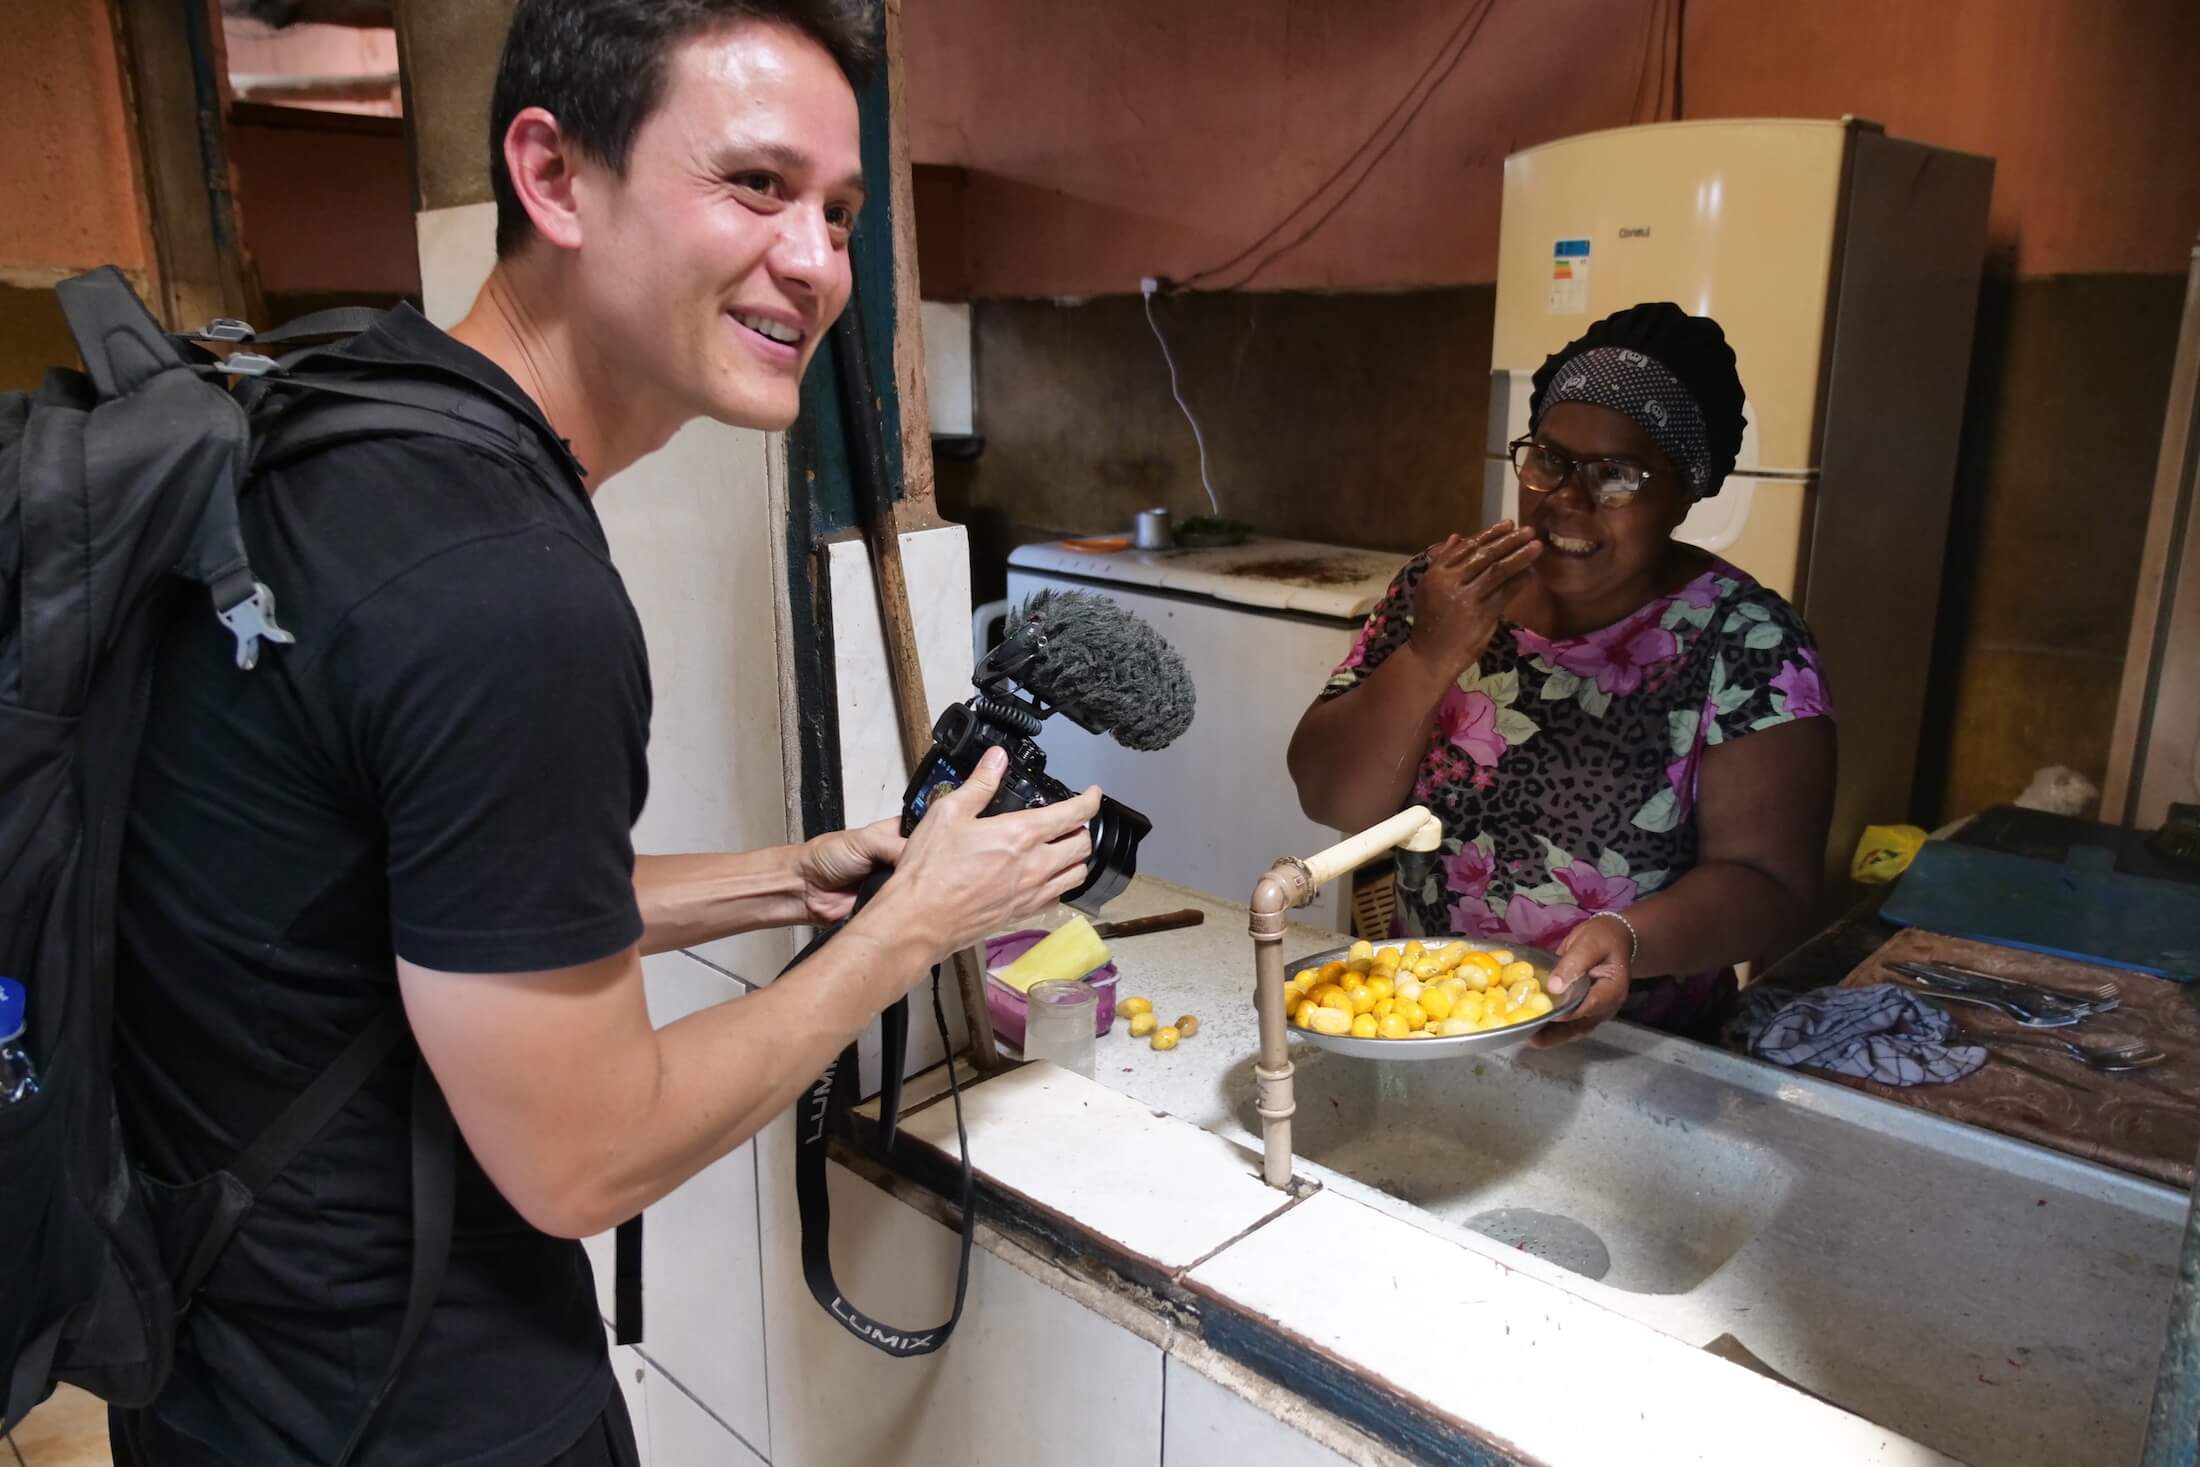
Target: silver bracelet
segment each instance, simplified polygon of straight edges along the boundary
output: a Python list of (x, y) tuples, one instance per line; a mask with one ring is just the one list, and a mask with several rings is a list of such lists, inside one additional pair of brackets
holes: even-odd
[(1592, 917), (1608, 917), (1617, 920), (1628, 931), (1631, 941), (1629, 964), (1631, 970), (1640, 952), (1640, 940), (1639, 933), (1632, 922), (1621, 912), (1614, 910), (1605, 910), (1592, 914)]

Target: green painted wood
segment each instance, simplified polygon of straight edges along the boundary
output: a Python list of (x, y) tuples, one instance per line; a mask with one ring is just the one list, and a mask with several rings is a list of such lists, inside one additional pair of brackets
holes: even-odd
[[(829, 603), (824, 578), (823, 546), (827, 540), (855, 530), (859, 523), (836, 384), (835, 342), (829, 335), (815, 356), (802, 385), (799, 417), (786, 435), (788, 490), (788, 579), (804, 834), (841, 829), (846, 820), (839, 776), (839, 738)], [(891, 369), (895, 341), (892, 209), (895, 205), (889, 147), (890, 116), (885, 65), (859, 93), (860, 145), (868, 196), (850, 245), (856, 284), (855, 308), (874, 370), (874, 389), (889, 486), (896, 499), (905, 495), (899, 402)], [(879, 14), (881, 54), (883, 50), (883, 10)]]

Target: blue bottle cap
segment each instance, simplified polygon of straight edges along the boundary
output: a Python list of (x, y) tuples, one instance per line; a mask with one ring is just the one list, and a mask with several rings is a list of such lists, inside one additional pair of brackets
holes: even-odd
[(21, 1036), (24, 1030), (27, 994), (22, 984), (10, 979), (0, 978), (0, 1044)]

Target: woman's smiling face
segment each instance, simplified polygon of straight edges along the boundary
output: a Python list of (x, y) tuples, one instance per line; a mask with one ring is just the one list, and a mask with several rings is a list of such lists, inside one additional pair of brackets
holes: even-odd
[(1569, 459), (1615, 458), (1641, 465), (1649, 476), (1630, 502), (1600, 506), (1576, 473), (1553, 490), (1539, 491), (1520, 485), (1520, 522), (1534, 530), (1546, 549), (1532, 570), (1555, 600), (1572, 603), (1595, 603), (1638, 587), (1648, 600), (1675, 529), (1691, 507), (1679, 473), (1641, 427), (1618, 411), (1582, 402), (1563, 402), (1548, 409), (1534, 436), (1538, 443)]

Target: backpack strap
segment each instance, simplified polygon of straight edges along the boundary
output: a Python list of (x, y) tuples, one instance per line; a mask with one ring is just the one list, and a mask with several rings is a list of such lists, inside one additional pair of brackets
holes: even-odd
[(268, 345), (330, 341), (353, 336), (379, 325), (385, 313), (379, 309), (364, 307), (335, 307), (300, 316), (274, 328), (258, 332), (249, 323), (233, 318), (214, 318), (200, 332), (172, 334), (172, 340), (196, 344), (225, 345), (248, 343)]
[(644, 1329), (643, 1294), (644, 1215), (639, 1213), (632, 1218), (617, 1225), (615, 1232), (614, 1309), (614, 1342), (621, 1345), (640, 1344)]
[[(202, 378), (204, 353), (193, 357), (160, 326), (114, 266), (102, 266), (58, 283), (56, 293), (99, 404), (128, 404), (104, 431), (135, 454), (147, 475), (198, 476), (199, 506), (172, 569), (208, 587), (215, 612), (236, 638), (238, 666), (252, 668), (261, 642), (289, 643), (293, 638), (276, 622), (272, 592), (252, 574), (235, 518), (235, 492), (246, 454), (247, 432), (243, 415), (225, 390)], [(42, 460), (41, 480), (58, 486), (75, 483), (69, 466), (85, 462), (80, 445), (62, 444), (63, 460)], [(186, 465), (161, 450), (178, 425), (195, 425), (196, 433), (167, 448), (190, 457)], [(132, 399), (142, 389), (156, 389), (162, 401), (143, 407)], [(154, 384), (169, 374), (190, 374), (184, 383)], [(109, 462), (107, 468), (127, 482), (126, 466)], [(84, 426), (78, 421), (68, 431), (80, 435)]]
[(281, 392), (297, 399), (265, 411), (247, 479), (341, 443), (376, 437), (422, 435), (452, 438), (501, 454), (525, 456), (530, 448), (524, 423), (505, 404), (466, 379), (424, 367), (414, 374), (386, 371), (367, 377), (309, 373), (268, 374), (251, 384), (257, 406)]
[[(456, 1128), (446, 1102), (425, 1060), (416, 1056), (411, 1087), (411, 1165), (412, 1261), (407, 1303), (393, 1357), (336, 1462), (342, 1467), (356, 1454), (424, 1330), (447, 1271), (455, 1220)], [(352, 1041), (225, 1170), (247, 1195), (199, 1239), (176, 1286), (179, 1303), (186, 1303), (200, 1286), (256, 1199), (334, 1117), (403, 1041), (409, 1030), (400, 1004), (392, 1003)]]
[(327, 1126), (381, 1064), (394, 1053), (408, 1032), (401, 1006), (394, 1002), (347, 1045), (255, 1140), (224, 1169), (243, 1190), (235, 1205), (199, 1238), (175, 1282), (177, 1303), (186, 1307), (234, 1235), (249, 1208), (316, 1135)]
[(121, 397), (165, 371), (189, 365), (175, 344), (148, 311), (115, 267), (109, 265), (60, 281), (54, 290), (89, 375), (103, 400)]
[(408, 1300), (395, 1351), (368, 1406), (337, 1459), (335, 1467), (347, 1467), (360, 1448), (426, 1326), (447, 1269), (455, 1216), (455, 1161), (457, 1138), (453, 1118), (424, 1058), (416, 1062), (412, 1091), (412, 1262)]

